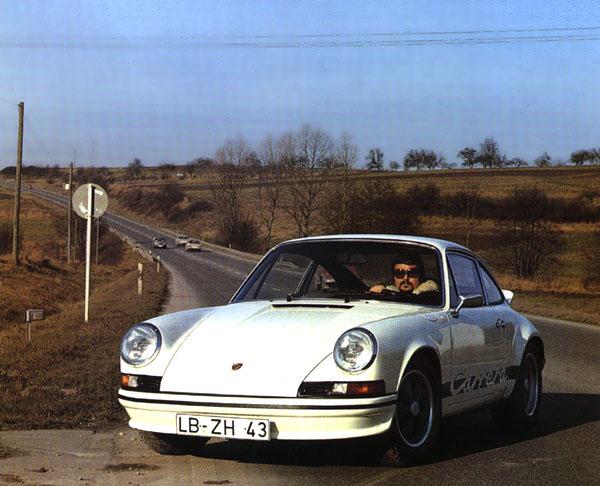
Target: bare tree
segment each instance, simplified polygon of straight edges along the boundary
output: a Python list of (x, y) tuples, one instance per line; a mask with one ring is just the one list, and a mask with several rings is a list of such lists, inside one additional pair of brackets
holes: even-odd
[(542, 154), (534, 160), (534, 163), (536, 167), (541, 168), (549, 167), (552, 159), (550, 155), (546, 152)]
[(309, 236), (313, 230), (314, 220), (318, 207), (318, 199), (322, 192), (329, 167), (332, 163), (333, 143), (329, 135), (320, 129), (305, 124), (295, 135), (292, 139), (286, 134), (282, 139), (282, 148), (286, 163), (286, 169), (290, 183), (290, 192), (292, 203), (286, 210), (295, 222), (299, 236)]
[(469, 168), (473, 168), (478, 162), (477, 152), (474, 148), (470, 147), (466, 147), (458, 152), (457, 156), (463, 160), (462, 165)]
[(393, 171), (396, 171), (400, 169), (400, 164), (396, 161), (393, 160), (389, 162), (389, 169)]
[(252, 153), (250, 148), (242, 136), (226, 141), (224, 145), (217, 150), (215, 158), (218, 164), (223, 165), (231, 165), (239, 167), (246, 165)]
[(262, 143), (259, 148), (258, 156), (262, 162), (263, 166), (259, 173), (258, 194), (258, 209), (259, 217), (264, 229), (265, 237), (265, 248), (269, 249), (271, 245), (273, 228), (276, 219), (277, 211), (280, 205), (284, 178), (283, 166), (287, 149), (284, 143), (280, 140), (276, 142), (270, 134)]
[(217, 150), (215, 159), (218, 163), (216, 181), (211, 185), (211, 189), (215, 210), (218, 220), (221, 239), (227, 243), (231, 244), (243, 219), (242, 210), (242, 192), (247, 173), (243, 166), (251, 152), (244, 139), (240, 137), (234, 140), (230, 140)]
[(435, 169), (445, 162), (445, 158), (440, 154), (436, 154), (433, 150), (419, 149), (413, 149), (408, 152), (404, 159), (404, 169), (409, 170), (415, 168), (419, 170), (426, 168), (431, 170)]
[(369, 150), (369, 152), (365, 159), (366, 159), (367, 163), (366, 170), (371, 170), (382, 171), (384, 168), (384, 154), (380, 148), (376, 147)]
[(465, 229), (465, 246), (469, 247), (469, 240), (473, 230), (475, 221), (479, 215), (482, 199), (479, 190), (475, 189), (468, 189), (466, 190), (460, 190), (449, 199), (450, 204), (453, 206), (453, 210), (462, 217)]
[(352, 174), (353, 169), (358, 157), (358, 146), (353, 143), (352, 138), (348, 133), (343, 133), (335, 149), (334, 159), (337, 170), (341, 171), (340, 178), (331, 183), (327, 189), (325, 199), (322, 210), (322, 218), (327, 232), (336, 233), (343, 233), (351, 230), (353, 214), (353, 195), (355, 194), (357, 186), (356, 181)]
[(420, 208), (408, 196), (398, 193), (388, 180), (381, 178), (366, 178), (352, 194), (351, 204), (354, 217), (351, 222), (351, 231), (369, 233), (414, 234), (419, 230), (421, 223), (419, 216)]
[(506, 166), (511, 167), (516, 167), (518, 168), (525, 167), (529, 164), (528, 163), (527, 161), (521, 158), (517, 157), (510, 159), (506, 161)]
[(507, 216), (503, 236), (508, 246), (512, 251), (515, 271), (518, 276), (526, 278), (534, 277), (545, 262), (561, 250), (561, 238), (560, 234), (549, 220), (551, 205), (545, 192), (537, 188), (529, 188), (527, 189), (515, 189), (507, 201), (507, 206), (504, 212)]

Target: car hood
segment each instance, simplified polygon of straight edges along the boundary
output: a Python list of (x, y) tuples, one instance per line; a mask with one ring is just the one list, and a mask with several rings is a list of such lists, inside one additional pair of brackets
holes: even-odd
[(430, 309), (409, 305), (365, 302), (344, 304), (338, 301), (330, 303), (290, 302), (256, 302), (233, 304), (217, 308), (192, 330), (173, 356), (164, 374), (161, 385), (161, 391), (170, 392), (249, 396), (295, 397), (302, 381), (319, 363), (331, 353), (338, 337), (346, 330), (382, 319), (430, 311)]

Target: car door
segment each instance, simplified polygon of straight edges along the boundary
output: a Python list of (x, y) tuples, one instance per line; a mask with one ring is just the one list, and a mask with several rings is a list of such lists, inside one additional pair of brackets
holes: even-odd
[(496, 327), (500, 330), (504, 337), (501, 353), (503, 366), (507, 366), (511, 352), (515, 329), (515, 325), (513, 319), (513, 313), (506, 302), (502, 291), (490, 273), (484, 265), (479, 262), (479, 270), (482, 284), (485, 294), (486, 305), (488, 306), (488, 310), (493, 316)]
[(484, 402), (492, 400), (504, 391), (505, 373), (504, 363), (505, 347), (505, 333), (503, 328), (496, 326), (497, 322), (494, 311), (485, 302), (485, 294), (481, 280), (477, 260), (467, 255), (459, 253), (448, 253), (447, 258), (452, 283), (451, 296), (451, 306), (455, 309), (460, 295), (476, 294), (483, 297), (482, 306), (462, 308), (458, 314), (452, 313), (449, 319), (452, 339), (452, 369), (448, 405), (450, 409), (458, 410), (474, 407)]

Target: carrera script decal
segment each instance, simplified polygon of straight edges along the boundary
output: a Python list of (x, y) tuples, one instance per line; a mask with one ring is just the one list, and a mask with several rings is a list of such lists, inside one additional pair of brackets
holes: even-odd
[(456, 375), (450, 384), (450, 392), (453, 396), (458, 394), (467, 393), (489, 386), (502, 384), (507, 381), (507, 368), (500, 368), (481, 372), (467, 377), (464, 373), (461, 372)]

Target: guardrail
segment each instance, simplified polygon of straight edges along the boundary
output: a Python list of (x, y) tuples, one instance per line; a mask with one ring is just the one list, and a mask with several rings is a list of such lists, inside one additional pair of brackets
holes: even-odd
[(157, 265), (157, 272), (160, 272), (160, 267), (162, 263), (160, 257), (153, 255), (151, 250), (147, 250), (146, 248), (139, 244), (139, 242), (131, 238), (117, 230), (109, 226), (109, 230), (115, 234), (122, 240), (127, 244), (132, 247), (133, 251), (135, 252), (143, 258)]
[[(248, 260), (252, 261), (257, 262), (261, 259), (263, 255), (256, 254), (230, 248), (225, 247), (217, 244), (208, 242), (202, 237), (202, 245), (207, 248), (211, 249), (215, 251), (228, 254), (239, 258), (244, 260)], [(159, 227), (158, 230), (171, 236), (174, 238), (178, 233), (166, 228)]]

